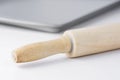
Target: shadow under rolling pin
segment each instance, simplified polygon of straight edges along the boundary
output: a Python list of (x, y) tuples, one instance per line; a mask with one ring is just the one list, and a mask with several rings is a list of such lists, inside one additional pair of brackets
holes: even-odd
[(60, 38), (53, 40), (42, 42), (35, 43), (24, 46), (15, 50), (13, 54), (14, 58), (17, 63), (27, 62), (36, 60), (44, 58), (55, 54), (62, 53), (67, 53), (68, 57), (77, 57), (87, 55), (93, 54), (97, 53), (111, 50), (118, 49), (120, 48), (120, 24), (114, 24), (110, 25), (107, 25), (99, 27), (93, 27), (77, 29), (73, 30), (69, 30), (64, 33)]

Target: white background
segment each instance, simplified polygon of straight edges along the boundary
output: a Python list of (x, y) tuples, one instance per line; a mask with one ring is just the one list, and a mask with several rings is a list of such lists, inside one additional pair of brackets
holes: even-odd
[[(4, 25), (0, 25), (0, 80), (120, 80), (120, 50), (117, 50), (103, 53), (94, 55), (88, 56), (72, 59), (67, 58), (66, 55), (62, 54), (55, 55), (44, 59), (28, 63), (21, 64), (17, 64), (13, 61), (12, 52), (14, 49), (20, 46), (34, 42), (42, 41), (47, 40), (53, 39), (58, 37), (62, 34), (53, 34), (41, 32), (27, 30), (11, 27), (6, 26)], [(109, 13), (103, 15), (86, 23), (81, 25), (82, 26), (96, 26), (104, 24), (120, 23), (120, 10), (119, 8), (115, 10), (114, 10)]]

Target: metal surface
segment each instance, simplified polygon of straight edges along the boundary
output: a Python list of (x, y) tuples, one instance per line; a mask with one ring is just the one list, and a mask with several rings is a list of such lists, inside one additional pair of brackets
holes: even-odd
[[(78, 15), (79, 13), (78, 14), (77, 12), (77, 17), (76, 14), (74, 14), (73, 15), (75, 15), (75, 18), (74, 16), (72, 17), (72, 14), (70, 16), (67, 12), (65, 13), (69, 15), (68, 17), (65, 17), (67, 15), (63, 15), (62, 19), (65, 18), (63, 19), (65, 20), (61, 20), (61, 18), (60, 18), (62, 15), (59, 15), (58, 18), (51, 19), (53, 18), (50, 18), (50, 20), (47, 15), (46, 21), (47, 19), (48, 18), (49, 21), (56, 20), (55, 21), (54, 23), (51, 22), (50, 25), (48, 21), (48, 24), (42, 24), (41, 22), (35, 21), (37, 22), (30, 20), (23, 20), (18, 18), (14, 18), (14, 17), (13, 12), (12, 14), (11, 12), (12, 16), (11, 15), (7, 17), (8, 18), (0, 18), (0, 23), (3, 24), (15, 26), (21, 27), (25, 28), (32, 29), (40, 31), (51, 32), (61, 32), (66, 30), (70, 28), (75, 26), (76, 25), (84, 22), (89, 20), (90, 19), (91, 19), (101, 14), (109, 11), (119, 6), (120, 6), (120, 2), (119, 0), (117, 1), (113, 0), (115, 1), (108, 2), (110, 3), (106, 3), (103, 5), (102, 3), (102, 6), (94, 8), (93, 7), (92, 5), (90, 9), (92, 10), (87, 9), (85, 12), (84, 7), (83, 8), (83, 13), (82, 11), (80, 15)], [(41, 18), (41, 17), (42, 15), (45, 16), (44, 13), (39, 17), (42, 19), (41, 20), (45, 17)], [(19, 16), (17, 14), (17, 12), (18, 11), (14, 12), (17, 15), (15, 16)], [(4, 12), (2, 15), (1, 13), (1, 17), (3, 14), (3, 17), (7, 15), (4, 15)], [(27, 15), (32, 16), (34, 15), (30, 15), (29, 14)], [(55, 15), (52, 15), (49, 17), (53, 16)], [(37, 19), (39, 18), (33, 17)], [(104, 3), (104, 2), (105, 1), (101, 2)], [(54, 7), (53, 5), (52, 9)], [(45, 21), (46, 20), (42, 21), (45, 22)], [(22, 16), (23, 17), (26, 15)], [(84, 6), (86, 6), (85, 4)], [(64, 9), (63, 11), (65, 11)], [(44, 12), (46, 11), (42, 11)], [(60, 14), (60, 12), (58, 13)], [(33, 19), (32, 17), (31, 19)], [(56, 13), (57, 15), (57, 12)], [(61, 23), (58, 23), (59, 22)]]

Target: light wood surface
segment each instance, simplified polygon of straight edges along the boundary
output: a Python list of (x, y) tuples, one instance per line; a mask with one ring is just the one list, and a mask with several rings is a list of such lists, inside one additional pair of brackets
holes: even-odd
[(64, 36), (61, 37), (57, 39), (48, 41), (35, 43), (27, 45), (17, 49), (18, 50), (15, 50), (13, 54), (14, 58), (17, 63), (24, 62), (32, 61), (47, 57), (47, 56), (54, 55), (60, 53), (65, 53), (66, 51), (66, 53), (70, 51), (71, 47), (71, 45), (70, 41), (67, 36), (62, 37)]
[(69, 53), (68, 54), (69, 57), (76, 57), (92, 54), (106, 51), (120, 48), (120, 24), (113, 24), (111, 25), (107, 25), (95, 27), (88, 27), (80, 29), (72, 30), (65, 32), (65, 35), (69, 36), (72, 41), (72, 51)]
[(112, 25), (108, 25), (96, 27), (84, 28), (73, 30), (66, 31), (63, 36), (58, 39), (47, 41), (43, 42), (35, 43), (19, 48), (16, 50), (15, 51), (13, 55), (14, 55), (15, 61), (19, 63), (22, 62), (27, 62), (36, 60), (47, 57), (48, 56), (53, 55), (59, 53), (67, 53), (68, 57), (77, 57), (86, 55), (93, 54), (106, 51), (120, 48), (120, 24), (114, 24)]

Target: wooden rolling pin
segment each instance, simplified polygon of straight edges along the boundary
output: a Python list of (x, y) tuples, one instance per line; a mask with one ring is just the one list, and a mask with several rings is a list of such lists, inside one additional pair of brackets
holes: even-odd
[(47, 57), (48, 56), (60, 53), (67, 53), (68, 57), (77, 57), (81, 56), (88, 55), (92, 54), (106, 51), (120, 48), (120, 24), (115, 24), (111, 25), (107, 25), (105, 26), (84, 28), (73, 30), (66, 31), (60, 38), (53, 40), (43, 42), (35, 43), (28, 45), (22, 47), (15, 50), (14, 54), (14, 58), (17, 63), (26, 62), (32, 61)]

